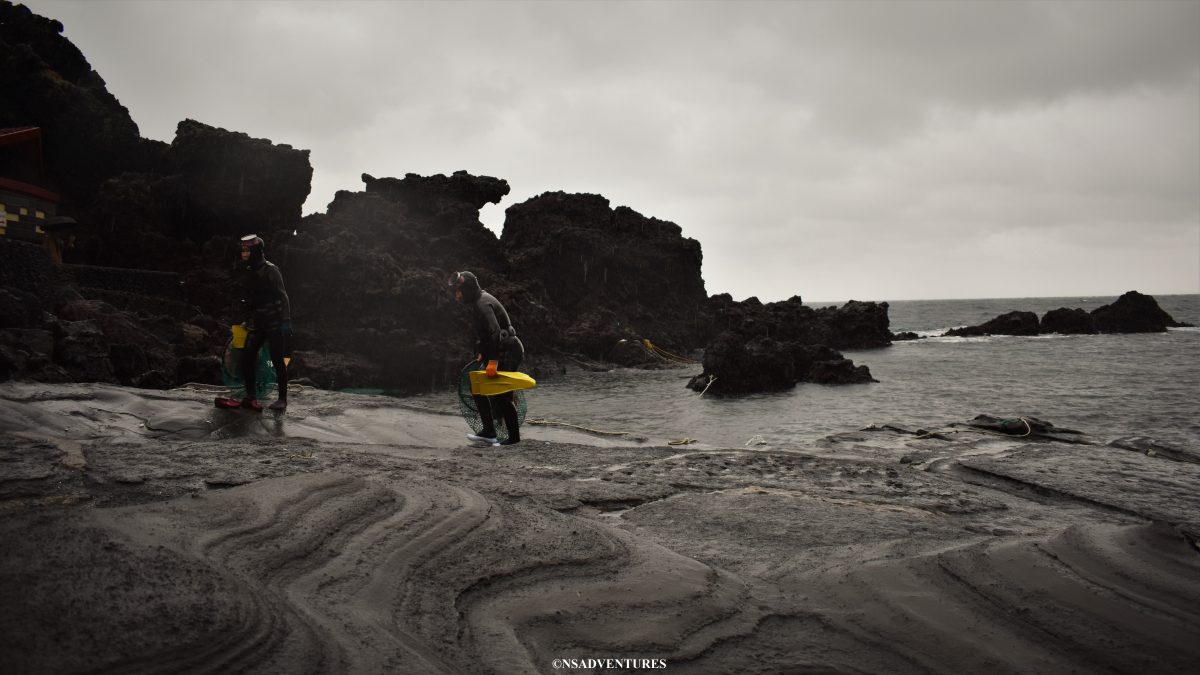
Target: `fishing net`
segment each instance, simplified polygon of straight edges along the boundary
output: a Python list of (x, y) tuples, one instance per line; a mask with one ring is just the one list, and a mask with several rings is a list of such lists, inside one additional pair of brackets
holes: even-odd
[[(471, 392), (470, 372), (474, 370), (483, 370), (476, 361), (471, 361), (464, 366), (460, 373), (458, 388), (458, 395), (460, 410), (473, 434), (479, 434), (483, 429), (484, 425), (479, 411)], [(500, 406), (495, 403), (491, 406), (495, 430), (499, 441), (507, 440), (509, 434), (500, 410)], [(524, 424), (527, 412), (527, 402), (523, 391), (517, 389), (513, 394), (518, 413), (518, 424)]]
[[(244, 349), (233, 347), (232, 340), (227, 343), (222, 360), (221, 373), (224, 385), (230, 389), (229, 397), (235, 399), (245, 399), (245, 383), (241, 373), (240, 363)], [(263, 348), (259, 350), (255, 374), (257, 392), (255, 399), (265, 399), (276, 386), (276, 373), (269, 355), (269, 349)]]

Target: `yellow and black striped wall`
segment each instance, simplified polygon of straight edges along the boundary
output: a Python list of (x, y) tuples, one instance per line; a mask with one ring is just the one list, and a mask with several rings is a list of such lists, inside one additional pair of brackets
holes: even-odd
[(45, 236), (44, 226), (49, 219), (55, 216), (57, 207), (54, 203), (7, 190), (0, 189), (0, 236), (39, 243)]

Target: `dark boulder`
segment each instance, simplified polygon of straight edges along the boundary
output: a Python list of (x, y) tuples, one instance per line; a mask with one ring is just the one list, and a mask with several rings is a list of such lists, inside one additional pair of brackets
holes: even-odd
[(1153, 297), (1134, 291), (1129, 291), (1121, 296), (1113, 303), (1097, 308), (1090, 313), (1098, 333), (1131, 333), (1164, 332), (1169, 327), (1180, 327), (1186, 325), (1175, 321), (1168, 313), (1161, 309)]
[(61, 366), (54, 362), (54, 335), (48, 331), (33, 329), (0, 330), (0, 380), (28, 380), (57, 383), (73, 381), (73, 377)]
[(706, 387), (712, 394), (737, 394), (788, 390), (796, 384), (797, 378), (790, 345), (765, 337), (758, 337), (747, 340), (737, 333), (727, 332), (721, 334), (705, 349), (704, 362), (704, 372), (690, 381), (688, 387), (702, 392)]
[(221, 369), (221, 358), (213, 354), (185, 356), (178, 359), (175, 375), (173, 379), (175, 385), (179, 385), (191, 383), (206, 384), (222, 384)]
[(64, 321), (57, 323), (55, 361), (71, 376), (72, 381), (118, 383), (110, 358), (110, 347), (99, 327), (88, 321)]
[(1039, 329), (1041, 333), (1074, 334), (1093, 334), (1097, 332), (1092, 316), (1085, 310), (1078, 308), (1060, 308), (1047, 312), (1040, 321)]
[(998, 316), (991, 320), (979, 325), (952, 329), (946, 332), (944, 336), (971, 337), (991, 335), (1005, 335), (1030, 336), (1039, 334), (1040, 326), (1036, 313), (1025, 311), (1013, 311)]
[(857, 384), (875, 382), (867, 366), (855, 366), (852, 360), (847, 359), (839, 352), (825, 345), (807, 345), (791, 343), (791, 352), (798, 381), (825, 384)]
[(857, 366), (850, 360), (843, 358), (836, 360), (815, 362), (808, 372), (805, 380), (813, 383), (837, 385), (852, 384), (863, 384), (878, 381), (871, 376), (868, 366)]
[[(147, 330), (144, 322), (136, 316), (119, 310), (101, 301), (89, 300), (78, 300), (57, 309), (57, 316), (68, 324), (76, 325), (84, 324), (97, 327), (108, 350), (105, 356), (117, 381), (122, 384), (137, 386), (144, 374), (150, 371), (173, 374), (176, 369), (176, 357), (172, 346)], [(163, 388), (170, 385), (170, 381), (164, 381)]]
[[(293, 355), (293, 365), (296, 372), (319, 387), (330, 389), (354, 387), (373, 387), (388, 388), (392, 381), (378, 377), (377, 369), (372, 361), (364, 356), (346, 352), (296, 351)], [(289, 373), (293, 373), (293, 368), (289, 366)]]
[(0, 329), (11, 328), (28, 328), (37, 324), (41, 311), (39, 302), (33, 294), (18, 288), (0, 288)]
[(738, 333), (727, 331), (718, 336), (705, 350), (703, 373), (691, 379), (687, 386), (697, 391), (706, 391), (713, 394), (739, 394), (788, 390), (799, 382), (830, 384), (866, 383), (875, 381), (866, 366), (856, 366), (831, 347), (820, 345), (805, 345), (793, 341), (783, 342), (761, 336), (748, 339)]

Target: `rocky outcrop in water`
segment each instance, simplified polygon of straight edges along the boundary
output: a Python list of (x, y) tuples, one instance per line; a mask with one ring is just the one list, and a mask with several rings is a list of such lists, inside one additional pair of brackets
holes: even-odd
[(892, 336), (888, 328), (887, 303), (850, 301), (841, 307), (812, 308), (803, 304), (799, 295), (785, 301), (763, 304), (756, 297), (737, 303), (727, 294), (714, 296), (710, 301), (714, 326), (723, 329), (704, 349), (703, 372), (688, 382), (691, 389), (719, 394), (735, 394), (789, 389), (800, 381), (830, 384), (866, 383), (875, 381), (866, 366), (856, 366), (834, 348), (860, 349), (889, 346)]
[(1113, 303), (1097, 308), (1090, 313), (1098, 333), (1130, 333), (1163, 332), (1170, 327), (1185, 327), (1190, 325), (1174, 320), (1168, 313), (1161, 309), (1153, 297), (1134, 291), (1129, 291), (1121, 296)]
[(946, 332), (944, 336), (967, 337), (990, 335), (1037, 335), (1039, 331), (1039, 321), (1036, 313), (1024, 311), (1013, 311), (1001, 315), (981, 325), (952, 329)]
[(1038, 333), (1077, 334), (1091, 334), (1098, 333), (1091, 315), (1087, 311), (1080, 308), (1059, 308), (1048, 312), (1040, 319)]
[(948, 330), (944, 335), (960, 337), (992, 335), (1016, 335), (1025, 336), (1054, 333), (1063, 334), (1128, 333), (1163, 332), (1172, 327), (1186, 327), (1191, 325), (1178, 322), (1160, 307), (1153, 297), (1134, 291), (1129, 291), (1110, 304), (1096, 308), (1089, 313), (1082, 309), (1061, 308), (1049, 311), (1039, 320), (1034, 312), (1018, 311), (1006, 313), (980, 325)]
[(875, 382), (866, 366), (856, 366), (837, 351), (823, 345), (808, 345), (793, 341), (781, 341), (762, 336), (746, 339), (743, 335), (727, 330), (709, 344), (704, 351), (703, 372), (690, 380), (687, 386), (693, 390), (713, 394), (739, 394), (787, 390), (801, 382), (828, 384), (854, 384)]
[(758, 336), (807, 344), (822, 344), (838, 349), (863, 349), (889, 346), (893, 337), (889, 330), (888, 303), (850, 301), (839, 307), (814, 308), (804, 305), (799, 295), (783, 301), (764, 304), (754, 297), (738, 303), (727, 294), (712, 296), (709, 302), (715, 327), (720, 331), (731, 330), (748, 338)]

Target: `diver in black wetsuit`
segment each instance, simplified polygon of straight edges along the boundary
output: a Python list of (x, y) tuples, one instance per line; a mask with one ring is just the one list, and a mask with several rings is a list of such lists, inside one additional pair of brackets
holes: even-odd
[(246, 397), (241, 403), (241, 407), (260, 412), (262, 405), (257, 401), (256, 372), (258, 354), (264, 343), (268, 346), (277, 377), (278, 399), (269, 407), (273, 410), (284, 410), (287, 406), (288, 378), (285, 358), (290, 352), (288, 344), (292, 333), (289, 298), (284, 286), (282, 275), (277, 266), (265, 259), (265, 244), (259, 236), (251, 234), (241, 238), (242, 301), (245, 324), (249, 332), (242, 356), (241, 368), (246, 389)]
[[(524, 354), (523, 345), (517, 336), (506, 310), (496, 298), (482, 289), (476, 276), (469, 272), (453, 272), (448, 283), (454, 290), (456, 300), (462, 304), (470, 306), (477, 338), (477, 349), (476, 360), (482, 366), (494, 360), (498, 362), (497, 370), (516, 371), (520, 367)], [(507, 445), (519, 442), (519, 417), (513, 391), (488, 397), (477, 395), (473, 396), (483, 422), (483, 428), (478, 435), (469, 433), (468, 438), (475, 441), (496, 443), (497, 439), (493, 416), (492, 405), (498, 405), (508, 432), (508, 438), (499, 444)]]

